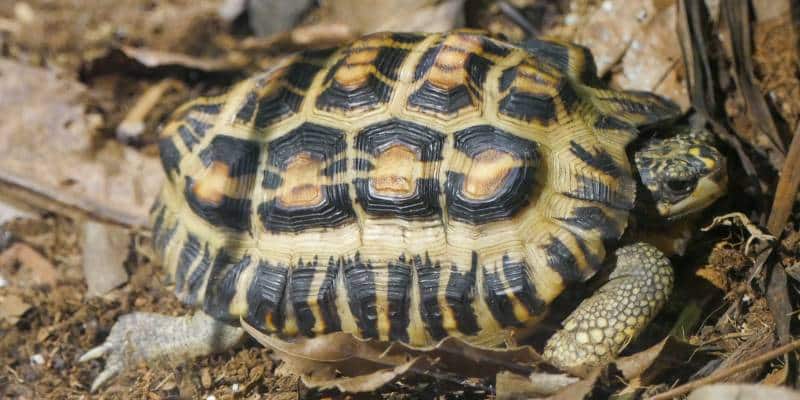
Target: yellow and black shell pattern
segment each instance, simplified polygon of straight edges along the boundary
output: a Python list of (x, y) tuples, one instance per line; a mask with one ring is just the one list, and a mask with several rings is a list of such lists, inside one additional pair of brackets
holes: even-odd
[(471, 31), (437, 34), (385, 33), (369, 35), (338, 49), (303, 51), (261, 74), (236, 85), (223, 96), (197, 99), (180, 108), (163, 130), (159, 146), (168, 181), (153, 209), (154, 244), (183, 301), (197, 305), (219, 320), (235, 322), (241, 318), (259, 330), (287, 337), (345, 331), (360, 337), (404, 342), (423, 347), (451, 335), (479, 344), (492, 344), (510, 330), (532, 326), (563, 289), (590, 278), (598, 269), (609, 246), (624, 232), (636, 191), (625, 147), (637, 134), (636, 127), (674, 118), (678, 111), (672, 104), (647, 93), (613, 91), (598, 86), (592, 58), (585, 48), (557, 42), (533, 41), (520, 48)]

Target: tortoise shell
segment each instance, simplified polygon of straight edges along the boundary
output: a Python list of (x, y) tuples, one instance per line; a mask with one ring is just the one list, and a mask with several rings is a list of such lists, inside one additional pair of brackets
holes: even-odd
[(292, 336), (344, 331), (366, 338), (401, 341), (420, 347), (452, 335), (480, 344), (497, 343), (509, 330), (532, 325), (567, 286), (587, 280), (598, 270), (609, 246), (624, 233), (636, 190), (625, 146), (637, 136), (637, 127), (671, 119), (679, 112), (673, 104), (647, 93), (611, 91), (599, 84), (590, 52), (579, 46), (539, 39), (518, 47), (470, 31), (441, 34), (382, 33), (367, 36), (338, 49), (304, 51), (288, 58), (266, 72), (239, 83), (222, 96), (197, 99), (181, 107), (165, 127), (159, 145), (168, 180), (153, 210), (154, 243), (183, 301), (198, 305), (217, 319), (234, 322), (241, 318), (263, 332)]

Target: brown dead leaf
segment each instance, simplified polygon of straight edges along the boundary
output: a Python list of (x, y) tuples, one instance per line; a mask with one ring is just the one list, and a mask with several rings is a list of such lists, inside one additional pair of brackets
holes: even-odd
[(9, 196), (51, 211), (84, 214), (126, 225), (143, 226), (147, 224), (148, 211), (163, 180), (163, 174), (157, 158), (144, 156), (134, 150), (110, 141), (100, 145), (98, 150), (91, 137), (100, 124), (100, 116), (88, 114), (85, 105), (86, 90), (83, 85), (45, 69), (31, 67), (6, 59), (0, 59), (0, 114), (5, 116), (0, 132), (0, 195)]
[(401, 343), (391, 343), (359, 339), (348, 333), (337, 332), (312, 338), (299, 338), (289, 342), (260, 332), (241, 320), (244, 329), (264, 346), (274, 351), (276, 357), (283, 361), (279, 372), (297, 374), (308, 387), (334, 388), (349, 392), (370, 391), (410, 373), (420, 373), (440, 379), (461, 382), (465, 378), (491, 379), (500, 371), (511, 371), (527, 375), (533, 372), (533, 366), (541, 361), (539, 356), (530, 346), (509, 349), (481, 348), (452, 337), (446, 338), (436, 345), (426, 348), (413, 348)]
[(599, 76), (603, 76), (620, 60), (630, 45), (635, 33), (648, 23), (656, 14), (657, 10), (652, 0), (605, 0), (589, 18), (587, 22), (579, 27), (574, 40), (575, 42), (591, 49), (596, 62)]
[(636, 379), (645, 384), (653, 382), (656, 377), (663, 372), (679, 365), (684, 365), (692, 358), (699, 355), (695, 354), (697, 347), (686, 342), (678, 339), (673, 336), (668, 336), (657, 344), (645, 350), (627, 357), (621, 357), (614, 362), (615, 368), (618, 369), (627, 380), (631, 380)]
[(82, 67), (81, 75), (85, 78), (111, 73), (118, 73), (122, 71), (132, 73), (156, 73), (164, 75), (191, 72), (199, 72), (207, 74), (232, 74), (240, 71), (247, 66), (250, 60), (242, 53), (234, 51), (229, 52), (223, 56), (208, 58), (196, 57), (185, 54), (139, 47), (123, 46), (112, 47), (102, 55), (91, 60)]
[[(28, 287), (34, 285), (47, 285), (51, 287), (55, 285), (58, 277), (58, 273), (53, 264), (38, 252), (28, 245), (24, 243), (19, 242), (12, 245), (0, 254), (0, 271), (4, 271), (4, 274), (13, 285), (19, 287)], [(20, 266), (19, 270), (14, 273), (9, 273), (18, 262)]]
[(13, 294), (8, 294), (4, 295), (0, 295), (0, 320), (4, 320), (11, 324), (15, 324), (24, 313), (31, 308), (31, 305), (27, 304), (19, 297)]
[(530, 346), (509, 347), (505, 348), (480, 346), (468, 343), (456, 337), (446, 337), (435, 345), (424, 348), (413, 348), (403, 343), (393, 343), (384, 351), (388, 355), (407, 355), (432, 357), (437, 360), (437, 367), (443, 370), (460, 376), (481, 378), (492, 377), (501, 372), (508, 371), (526, 375), (534, 372), (534, 366), (544, 363), (540, 355)]
[(666, 8), (654, 10), (655, 14), (647, 23), (639, 26), (634, 30), (630, 43), (620, 63), (620, 73), (616, 74), (611, 82), (623, 89), (649, 91), (668, 97), (680, 105), (682, 110), (687, 110), (690, 105), (688, 94), (676, 70), (682, 65), (681, 46), (677, 46), (678, 38), (675, 28), (677, 10), (676, 5), (672, 4)]

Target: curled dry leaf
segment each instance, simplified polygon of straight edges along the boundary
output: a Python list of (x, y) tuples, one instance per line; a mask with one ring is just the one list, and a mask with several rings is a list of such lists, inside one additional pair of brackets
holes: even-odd
[(250, 61), (244, 54), (237, 52), (230, 52), (226, 55), (212, 58), (204, 58), (191, 56), (186, 54), (157, 50), (148, 48), (127, 46), (123, 45), (111, 48), (102, 55), (91, 60), (83, 66), (81, 74), (84, 78), (94, 76), (123, 71), (142, 73), (158, 73), (167, 74), (171, 72), (199, 72), (207, 74), (232, 74), (240, 71), (246, 67)]
[(335, 388), (347, 392), (360, 392), (374, 390), (409, 373), (420, 373), (440, 379), (460, 382), (466, 378), (490, 379), (502, 371), (512, 371), (526, 375), (532, 373), (535, 365), (541, 362), (540, 356), (530, 347), (520, 347), (508, 349), (483, 348), (471, 345), (456, 338), (447, 338), (433, 346), (425, 348), (413, 348), (401, 343), (391, 343), (359, 339), (348, 333), (338, 332), (311, 338), (300, 338), (290, 342), (260, 332), (242, 320), (244, 329), (264, 346), (274, 351), (276, 356), (285, 363), (277, 370), (282, 373), (291, 373), (299, 375), (307, 386), (319, 388)]

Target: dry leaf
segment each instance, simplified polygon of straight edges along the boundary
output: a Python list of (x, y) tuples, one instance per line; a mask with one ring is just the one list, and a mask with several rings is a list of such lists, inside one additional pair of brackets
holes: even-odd
[(120, 46), (111, 48), (102, 55), (91, 60), (83, 66), (81, 76), (86, 77), (96, 76), (111, 73), (127, 72), (132, 73), (150, 73), (157, 72), (165, 75), (172, 72), (200, 72), (208, 74), (232, 74), (240, 71), (248, 65), (249, 60), (244, 54), (237, 52), (230, 52), (223, 56), (208, 58), (195, 57), (185, 54), (140, 47)]
[(370, 391), (410, 373), (420, 373), (440, 379), (461, 382), (466, 378), (491, 379), (499, 372), (508, 370), (527, 375), (533, 372), (534, 365), (541, 362), (540, 356), (530, 347), (521, 347), (510, 349), (481, 348), (452, 337), (444, 339), (436, 345), (425, 348), (413, 348), (401, 343), (391, 343), (359, 339), (348, 333), (337, 332), (312, 338), (298, 338), (290, 342), (260, 332), (241, 320), (244, 329), (264, 346), (272, 350), (283, 363), (277, 370), (282, 373), (298, 374), (307, 386), (321, 388), (335, 388), (348, 392)]
[(136, 151), (113, 142), (107, 142), (95, 152), (96, 144), (92, 144), (92, 135), (99, 125), (99, 116), (87, 115), (85, 103), (86, 89), (81, 84), (44, 69), (27, 66), (10, 60), (0, 59), (0, 114), (6, 116), (0, 130), (0, 194), (18, 197), (23, 196), (36, 206), (62, 212), (55, 204), (96, 217), (128, 225), (143, 226), (147, 224), (148, 211), (162, 182), (163, 173), (157, 158), (144, 156)]
[(652, 382), (661, 373), (669, 369), (674, 368), (679, 365), (685, 365), (691, 359), (702, 361), (697, 350), (697, 346), (692, 345), (673, 336), (668, 336), (660, 342), (645, 350), (630, 356), (622, 357), (618, 358), (614, 363), (615, 368), (621, 372), (625, 379), (630, 380), (636, 379), (646, 384)]
[(670, 7), (655, 11), (656, 13), (647, 23), (638, 27), (633, 33), (630, 43), (620, 63), (620, 73), (616, 74), (612, 80), (615, 85), (623, 89), (649, 91), (668, 97), (680, 105), (683, 111), (687, 110), (690, 105), (688, 94), (676, 71), (682, 64), (682, 56), (676, 29), (676, 7), (673, 3)]
[(575, 42), (591, 49), (595, 59), (599, 75), (603, 76), (615, 64), (620, 60), (630, 45), (635, 33), (652, 19), (656, 12), (653, 0), (605, 0), (589, 18), (587, 22), (579, 27), (575, 37)]

